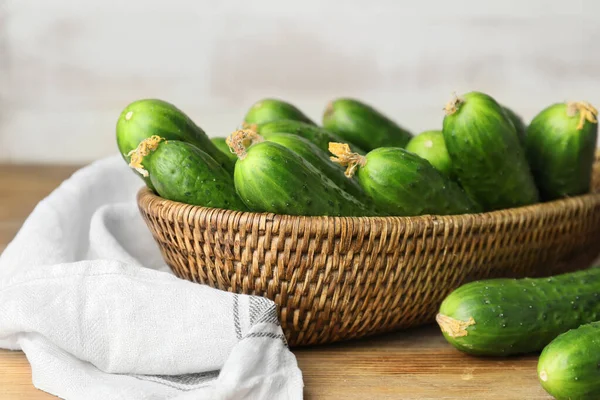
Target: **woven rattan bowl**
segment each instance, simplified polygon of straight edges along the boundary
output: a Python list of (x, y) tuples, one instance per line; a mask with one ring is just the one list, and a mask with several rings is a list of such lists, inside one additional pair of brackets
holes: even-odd
[(581, 269), (590, 265), (600, 253), (600, 161), (597, 156), (594, 171), (593, 193), (557, 201), (489, 213), (454, 216), (384, 217), (306, 217), (232, 211), (193, 206), (162, 199), (145, 188), (138, 193), (139, 208), (167, 263), (178, 277), (232, 292), (265, 296), (277, 302), (282, 326), (290, 345), (295, 346), (333, 342), (432, 322), (443, 298), (461, 284), (477, 279), (496, 277), (544, 276)]

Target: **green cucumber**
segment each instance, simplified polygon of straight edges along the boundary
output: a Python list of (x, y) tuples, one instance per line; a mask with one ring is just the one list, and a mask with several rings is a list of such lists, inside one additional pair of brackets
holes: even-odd
[(527, 205), (539, 202), (539, 195), (523, 149), (520, 143), (515, 129), (499, 104), (491, 97), (481, 92), (470, 92), (460, 98), (456, 97), (446, 105), (443, 123), (443, 135), (456, 177), (468, 194), (483, 207), (485, 211), (490, 211)]
[(505, 106), (502, 106), (505, 114), (512, 123), (517, 133), (519, 140), (523, 146), (525, 143), (526, 133), (527, 127), (524, 122), (522, 118), (511, 109)]
[(401, 127), (389, 118), (371, 106), (354, 99), (344, 98), (340, 98), (329, 103), (323, 115), (323, 124), (324, 128), (337, 134), (346, 142), (354, 143), (364, 149), (369, 151), (379, 147), (405, 147), (411, 138), (411, 133)]
[(600, 319), (600, 267), (591, 269), (544, 278), (504, 279), (492, 279), (473, 282), (462, 285), (451, 293), (443, 300), (436, 319), (447, 341), (459, 350), (476, 355), (501, 356), (539, 351), (558, 335), (579, 325)]
[(377, 214), (357, 199), (341, 189), (314, 166), (293, 151), (277, 143), (268, 141), (256, 142), (248, 146), (248, 139), (257, 134), (251, 130), (239, 130), (228, 139), (229, 146), (235, 150), (239, 157), (234, 172), (234, 181), (237, 192), (241, 198), (250, 209), (257, 211), (291, 215), (318, 216), (371, 216)]
[(471, 213), (481, 211), (478, 207), (456, 183), (447, 178), (426, 160), (402, 148), (384, 147), (373, 150), (364, 156), (351, 152), (347, 144), (332, 143), (329, 150), (334, 154), (333, 161), (347, 167), (347, 176), (352, 176), (355, 172), (359, 183), (378, 209), (386, 215), (399, 216), (411, 216), (427, 214), (445, 215)]
[[(168, 102), (156, 99), (142, 99), (129, 104), (121, 113), (117, 123), (116, 134), (119, 151), (126, 162), (130, 162), (130, 153), (137, 148), (142, 141), (154, 135), (170, 140), (176, 140), (193, 144), (213, 158), (224, 168), (228, 171), (233, 172), (234, 163), (213, 144), (203, 130), (199, 127), (182, 111)], [(146, 183), (151, 187), (150, 179), (145, 178)]]
[(541, 111), (531, 122), (527, 131), (526, 150), (528, 159), (543, 200), (552, 200), (564, 197), (584, 194), (590, 191), (592, 171), (598, 133), (597, 116), (597, 110), (592, 106), (584, 102), (554, 104)]
[(453, 179), (452, 164), (444, 140), (442, 131), (438, 130), (432, 130), (423, 132), (417, 135), (410, 140), (405, 149), (427, 160), (437, 169), (449, 178)]
[(141, 142), (133, 156), (131, 166), (144, 176), (148, 177), (159, 196), (169, 200), (200, 206), (245, 211), (247, 207), (236, 194), (232, 176), (208, 154), (192, 144), (174, 140), (165, 140), (157, 136), (153, 136)]
[(539, 358), (537, 367), (538, 377), (543, 388), (557, 400), (595, 400), (600, 399), (600, 322), (592, 322), (561, 334), (545, 347)]
[(302, 122), (291, 120), (278, 120), (262, 124), (253, 125), (251, 128), (256, 130), (258, 134), (268, 139), (274, 134), (287, 133), (294, 134), (305, 138), (317, 145), (323, 151), (328, 152), (329, 142), (343, 142), (348, 143), (353, 150), (361, 154), (366, 154), (364, 150), (353, 144), (345, 141), (340, 137), (334, 133), (330, 132), (323, 128)]
[(214, 137), (210, 139), (213, 144), (223, 153), (235, 163), (237, 161), (237, 157), (235, 153), (231, 152), (229, 147), (226, 142), (226, 138), (220, 137)]
[(279, 133), (275, 134), (271, 134), (267, 140), (281, 145), (295, 152), (319, 170), (340, 188), (363, 202), (367, 200), (366, 195), (356, 179), (349, 179), (345, 176), (344, 171), (340, 166), (331, 162), (327, 153), (323, 151), (313, 143), (302, 137), (293, 134), (285, 133)]
[(315, 125), (315, 123), (299, 109), (290, 103), (277, 99), (267, 98), (259, 101), (253, 104), (245, 116), (244, 121), (247, 124), (262, 124), (268, 122), (279, 120), (293, 120), (307, 123), (308, 124)]

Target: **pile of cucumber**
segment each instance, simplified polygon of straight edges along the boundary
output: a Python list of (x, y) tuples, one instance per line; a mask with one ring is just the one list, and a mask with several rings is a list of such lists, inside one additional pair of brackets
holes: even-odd
[(585, 102), (557, 103), (544, 110), (527, 126), (517, 114), (482, 92), (471, 92), (459, 97), (455, 95), (446, 106), (441, 130), (426, 131), (416, 136), (373, 107), (355, 99), (340, 98), (330, 102), (324, 109), (321, 127), (294, 105), (278, 99), (264, 99), (253, 104), (236, 130), (228, 137), (209, 137), (190, 117), (172, 104), (161, 100), (145, 99), (133, 102), (122, 111), (117, 124), (117, 143), (123, 158), (151, 189), (163, 198), (189, 204), (234, 210), (310, 216), (412, 216), (428, 214), (447, 215), (474, 213), (521, 206), (589, 192), (597, 132), (597, 110)]

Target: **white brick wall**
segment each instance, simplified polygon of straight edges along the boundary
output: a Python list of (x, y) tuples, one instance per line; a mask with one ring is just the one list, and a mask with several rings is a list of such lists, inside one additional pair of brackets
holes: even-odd
[(416, 1), (373, 0), (236, 1), (91, 0), (0, 0), (0, 161), (29, 162), (85, 162), (116, 152), (114, 125), (121, 109), (130, 101), (144, 97), (160, 97), (186, 110), (210, 135), (227, 135), (240, 121), (250, 104), (261, 97), (276, 96), (290, 100), (318, 120), (327, 101), (336, 96), (355, 96), (370, 102), (415, 132), (441, 126), (442, 108), (452, 91), (483, 90), (530, 118), (549, 103), (569, 99), (584, 99), (600, 106), (600, 2), (592, 0)]

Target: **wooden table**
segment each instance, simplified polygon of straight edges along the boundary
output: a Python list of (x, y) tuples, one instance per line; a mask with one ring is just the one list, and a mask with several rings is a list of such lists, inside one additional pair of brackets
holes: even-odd
[[(304, 375), (306, 399), (403, 399), (506, 399), (532, 400), (551, 399), (538, 384), (536, 374), (537, 356), (500, 359), (476, 358), (462, 354), (447, 344), (435, 326), (421, 328), (339, 344), (294, 350)], [(38, 166), (0, 166), (0, 252), (4, 249), (38, 201), (72, 173), (76, 167)], [(23, 399), (50, 399), (55, 397), (35, 389), (31, 382), (31, 372), (29, 364), (23, 353), (0, 350), (0, 400)]]

